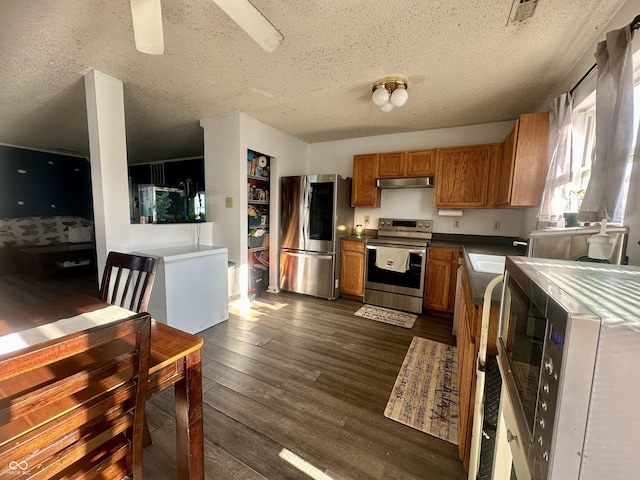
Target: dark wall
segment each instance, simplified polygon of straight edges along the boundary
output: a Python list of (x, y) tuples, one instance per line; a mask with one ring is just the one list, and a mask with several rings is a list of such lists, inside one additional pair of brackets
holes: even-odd
[(91, 188), (90, 164), (87, 159), (0, 145), (0, 217), (13, 218), (31, 216), (77, 216), (93, 220), (93, 210)]
[[(164, 173), (164, 182), (155, 182), (156, 185), (175, 187), (179, 187), (182, 182), (189, 178), (197, 185), (197, 189), (202, 191), (205, 189), (204, 176), (204, 158), (170, 160), (159, 162), (155, 162), (154, 166), (162, 169)], [(152, 164), (144, 164), (138, 165), (134, 164), (128, 166), (128, 171), (134, 187), (143, 184), (153, 184), (152, 173)]]

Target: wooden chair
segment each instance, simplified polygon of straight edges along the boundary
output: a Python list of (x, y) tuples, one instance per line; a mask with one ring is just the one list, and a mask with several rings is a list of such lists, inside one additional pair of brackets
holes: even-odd
[(102, 279), (100, 291), (101, 299), (109, 303), (123, 307), (135, 312), (147, 311), (150, 296), (156, 273), (158, 262), (158, 258), (115, 252), (109, 252)]
[(142, 435), (150, 356), (150, 314), (145, 313), (61, 337), (0, 357), (0, 478), (56, 479), (61, 478), (87, 478), (118, 479), (133, 475), (135, 479), (142, 479)]

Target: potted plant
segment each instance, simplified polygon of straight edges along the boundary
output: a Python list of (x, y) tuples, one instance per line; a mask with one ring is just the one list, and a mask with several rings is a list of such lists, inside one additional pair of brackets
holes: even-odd
[(585, 191), (583, 188), (578, 190), (571, 190), (569, 195), (573, 195), (576, 198), (570, 198), (570, 205), (571, 211), (563, 213), (563, 216), (565, 220), (565, 227), (578, 227), (582, 226), (582, 222), (577, 221), (576, 219), (580, 205), (584, 197)]

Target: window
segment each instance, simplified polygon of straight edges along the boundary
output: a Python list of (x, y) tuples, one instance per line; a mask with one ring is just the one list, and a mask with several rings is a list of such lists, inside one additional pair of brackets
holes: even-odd
[[(573, 141), (573, 158), (571, 170), (571, 182), (569, 186), (569, 211), (577, 211), (588, 184), (591, 173), (591, 166), (595, 157), (596, 131), (596, 118), (595, 91), (574, 108), (573, 123), (574, 134)], [(624, 218), (624, 211), (627, 199), (639, 120), (640, 120), (640, 67), (634, 73), (634, 132), (633, 145), (627, 164), (622, 195), (622, 211), (621, 218)]]

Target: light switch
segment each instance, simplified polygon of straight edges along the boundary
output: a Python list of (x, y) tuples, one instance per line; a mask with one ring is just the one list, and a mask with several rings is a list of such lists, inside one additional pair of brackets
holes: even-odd
[(225, 207), (228, 208), (233, 208), (233, 197), (225, 197)]

